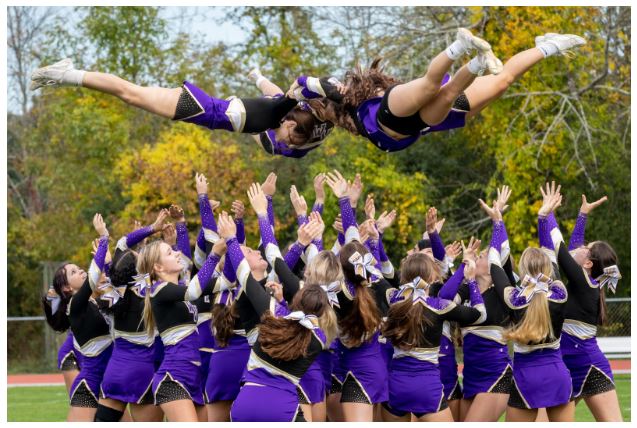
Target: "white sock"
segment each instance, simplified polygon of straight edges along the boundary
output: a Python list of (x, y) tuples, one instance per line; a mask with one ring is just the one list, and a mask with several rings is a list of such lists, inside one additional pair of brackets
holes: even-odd
[(476, 75), (480, 75), (484, 72), (485, 68), (485, 67), (484, 63), (480, 60), (478, 56), (472, 58), (468, 64), (467, 66), (469, 71), (473, 74)]
[(82, 81), (86, 71), (82, 70), (71, 69), (63, 73), (63, 75), (60, 83), (64, 85), (75, 86), (82, 86)]
[(545, 58), (554, 55), (558, 53), (559, 51), (558, 47), (553, 43), (544, 42), (544, 43), (539, 44), (537, 47), (543, 54)]
[(255, 82), (256, 86), (260, 89), (261, 89), (261, 83), (268, 80), (267, 78), (260, 74), (259, 74)]
[(460, 58), (466, 51), (461, 41), (457, 40), (450, 45), (445, 49), (445, 52), (450, 59), (455, 61), (456, 60)]

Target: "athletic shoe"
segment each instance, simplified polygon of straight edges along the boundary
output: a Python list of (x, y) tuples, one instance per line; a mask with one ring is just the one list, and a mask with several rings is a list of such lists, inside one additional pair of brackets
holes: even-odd
[(248, 78), (253, 81), (256, 82), (256, 81), (261, 74), (259, 69), (258, 67), (254, 67), (248, 74)]
[(586, 44), (586, 39), (580, 36), (572, 34), (545, 33), (545, 35), (536, 37), (535, 41), (537, 46), (543, 43), (549, 43), (555, 46), (558, 50), (558, 55), (564, 55), (571, 54), (571, 49)]
[(480, 52), (485, 52), (491, 50), (491, 45), (484, 40), (478, 37), (473, 35), (468, 29), (464, 28), (459, 28), (457, 34), (457, 38), (462, 44), (466, 51), (468, 52), (474, 49), (478, 50)]
[(74, 69), (72, 61), (70, 58), (66, 58), (54, 64), (40, 68), (34, 71), (31, 76), (30, 90), (35, 90), (45, 86), (56, 86), (67, 83), (63, 81), (65, 73)]
[(491, 50), (484, 52), (480, 52), (477, 57), (480, 58), (486, 69), (492, 74), (496, 75), (500, 73), (503, 69), (503, 65), (501, 61), (497, 58)]

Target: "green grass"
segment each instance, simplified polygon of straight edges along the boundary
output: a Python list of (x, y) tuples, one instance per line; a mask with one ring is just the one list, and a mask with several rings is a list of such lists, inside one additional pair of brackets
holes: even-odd
[[(64, 386), (47, 386), (45, 387), (14, 387), (8, 388), (7, 400), (8, 404), (8, 422), (65, 421), (68, 408), (68, 397)], [(624, 421), (630, 421), (631, 414), (630, 401), (631, 392), (630, 388), (631, 380), (630, 375), (616, 375), (615, 378), (619, 399)], [(583, 401), (581, 401), (576, 408), (576, 422), (594, 422), (593, 417)]]

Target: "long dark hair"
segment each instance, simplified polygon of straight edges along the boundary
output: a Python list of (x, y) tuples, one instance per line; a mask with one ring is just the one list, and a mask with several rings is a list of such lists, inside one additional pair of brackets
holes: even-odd
[(72, 293), (63, 291), (64, 287), (68, 285), (66, 267), (68, 263), (64, 261), (56, 270), (53, 278), (52, 287), (61, 299), (60, 304), (56, 313), (52, 315), (52, 309), (46, 295), (42, 297), (41, 301), (47, 322), (52, 329), (59, 332), (65, 332), (70, 326), (70, 321), (66, 313), (68, 304), (72, 296)]
[[(432, 325), (431, 314), (422, 304), (413, 304), (410, 297), (401, 302), (391, 305), (387, 315), (387, 319), (383, 327), (383, 336), (389, 340), (395, 346), (404, 350), (412, 349), (425, 341), (424, 330)], [(401, 284), (407, 283), (418, 277), (425, 281), (430, 281), (437, 276), (437, 265), (427, 255), (420, 253), (414, 253), (403, 260), (400, 267), (401, 277)]]
[(343, 246), (339, 253), (339, 258), (342, 268), (345, 280), (355, 286), (355, 295), (353, 301), (353, 310), (347, 315), (339, 320), (339, 324), (341, 335), (341, 340), (346, 346), (351, 347), (360, 346), (364, 340), (370, 340), (373, 334), (380, 327), (381, 319), (380, 313), (375, 300), (368, 287), (368, 281), (364, 278), (356, 274), (354, 267), (348, 260), (354, 252), (364, 255), (369, 252), (359, 241), (353, 241)]
[(239, 317), (237, 311), (235, 302), (233, 302), (229, 305), (221, 304), (217, 303), (213, 305), (211, 313), (212, 319), (212, 327), (215, 340), (215, 344), (221, 347), (226, 347), (228, 344), (231, 337), (234, 333), (235, 320)]
[[(613, 248), (606, 241), (595, 241), (590, 245), (589, 259), (592, 261), (591, 276), (596, 279), (604, 273), (604, 268), (618, 264), (618, 258)], [(605, 289), (600, 289), (600, 295), (598, 317), (598, 325), (604, 325), (607, 323), (607, 311), (605, 299)]]
[[(111, 265), (109, 276), (112, 286), (117, 288), (122, 287), (127, 287), (123, 299), (127, 299), (127, 293), (129, 293), (129, 285), (132, 283), (137, 272), (136, 266), (137, 262), (137, 257), (132, 250), (127, 250), (123, 252), (117, 251)], [(122, 315), (129, 309), (127, 304), (121, 304), (114, 306), (112, 311), (116, 317)]]
[(377, 57), (372, 62), (369, 68), (363, 69), (359, 64), (354, 69), (347, 72), (345, 76), (345, 85), (347, 89), (342, 103), (337, 103), (326, 98), (322, 98), (310, 100), (308, 102), (318, 118), (323, 121), (329, 121), (355, 135), (359, 134), (354, 121), (351, 115), (363, 102), (371, 98), (377, 97), (380, 91), (384, 91), (391, 86), (400, 83), (398, 80), (384, 73), (384, 69), (381, 65), (382, 57)]
[(287, 113), (283, 120), (290, 120), (296, 122), (296, 125), (293, 129), (290, 136), (291, 140), (288, 144), (292, 146), (302, 145), (309, 141), (312, 138), (314, 127), (317, 123), (317, 120), (312, 113), (304, 110), (297, 106)]
[[(263, 315), (259, 329), (259, 343), (263, 351), (273, 358), (288, 361), (307, 356), (307, 352), (311, 339), (311, 331), (296, 321), (276, 317), (268, 311)], [(320, 317), (329, 306), (329, 302), (325, 293), (318, 287), (307, 287), (297, 292), (290, 306), (291, 311), (300, 310), (307, 314), (311, 314)]]

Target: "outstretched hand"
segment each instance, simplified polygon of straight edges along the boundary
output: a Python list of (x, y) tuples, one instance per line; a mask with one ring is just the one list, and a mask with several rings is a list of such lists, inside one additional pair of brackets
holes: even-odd
[(488, 206), (482, 199), (477, 200), (479, 201), (481, 207), (487, 214), (493, 222), (497, 222), (502, 221), (502, 214), (497, 208), (497, 203), (495, 200), (493, 207)]
[(543, 202), (541, 207), (538, 212), (538, 215), (543, 217), (548, 215), (561, 205), (562, 197), (560, 193), (561, 186), (559, 185), (556, 187), (555, 181), (552, 181), (550, 185), (547, 181), (545, 188), (540, 187), (540, 191), (543, 198)]
[(367, 219), (375, 219), (375, 209), (374, 196), (372, 193), (368, 193), (366, 199), (364, 209), (366, 216)]
[(273, 196), (276, 191), (276, 186), (277, 176), (274, 172), (270, 172), (272, 173), (269, 173), (261, 187), (266, 196)]
[(110, 235), (109, 234), (106, 225), (101, 215), (102, 214), (96, 213), (94, 216), (93, 221), (93, 225), (96, 231), (101, 237)]
[(582, 196), (582, 204), (580, 210), (581, 214), (588, 214), (594, 209), (598, 206), (607, 201), (607, 196), (604, 196), (596, 201), (591, 203), (588, 203), (585, 195), (583, 193)]
[(427, 212), (426, 217), (426, 232), (429, 234), (436, 232), (437, 214), (437, 209), (434, 207), (430, 207)]
[(207, 178), (203, 175), (205, 174), (196, 173), (195, 180), (197, 193), (200, 195), (206, 194), (207, 196), (208, 190), (208, 183)]
[(326, 174), (326, 181), (328, 185), (332, 190), (335, 196), (339, 199), (348, 196), (348, 185), (347, 180), (343, 177), (339, 171), (335, 170)]
[(243, 218), (245, 211), (245, 207), (242, 201), (240, 200), (237, 200), (233, 201), (231, 206), (231, 210), (235, 217), (235, 221)]
[(508, 208), (507, 202), (511, 194), (511, 191), (508, 185), (503, 185), (502, 187), (497, 189), (497, 198), (495, 202), (494, 201), (494, 205), (501, 214)]
[(308, 207), (306, 202), (303, 196), (299, 194), (297, 190), (295, 185), (292, 185), (290, 189), (290, 198), (297, 217), (300, 216), (306, 216)]
[(325, 200), (325, 192), (324, 188), (325, 178), (326, 178), (324, 173), (319, 173), (314, 179), (313, 184), (316, 198), (314, 203), (323, 204)]
[(219, 235), (226, 240), (236, 236), (236, 225), (233, 220), (231, 216), (229, 216), (227, 212), (223, 211), (220, 215), (217, 222), (218, 230)]
[(385, 211), (379, 216), (376, 222), (376, 226), (380, 234), (385, 232), (384, 231), (392, 225), (396, 218), (397, 214), (395, 208), (389, 212)]
[(172, 246), (176, 245), (177, 235), (175, 226), (171, 223), (167, 223), (169, 224), (164, 225), (161, 233), (162, 235), (162, 239), (168, 244), (172, 247)]
[(155, 232), (159, 232), (163, 230), (163, 227), (165, 223), (169, 216), (169, 213), (167, 209), (161, 209), (157, 216), (156, 220), (155, 221), (151, 226), (153, 231)]
[(178, 222), (185, 222), (185, 218), (183, 209), (179, 206), (175, 204), (172, 204), (169, 208), (169, 213), (172, 219)]
[(267, 215), (267, 208), (268, 204), (267, 200), (266, 195), (261, 185), (257, 183), (252, 183), (247, 193), (250, 203), (257, 215)]
[(361, 178), (361, 176), (358, 172), (352, 182), (348, 181), (348, 195), (350, 200), (350, 204), (352, 208), (356, 208), (359, 199), (362, 193), (363, 185)]

